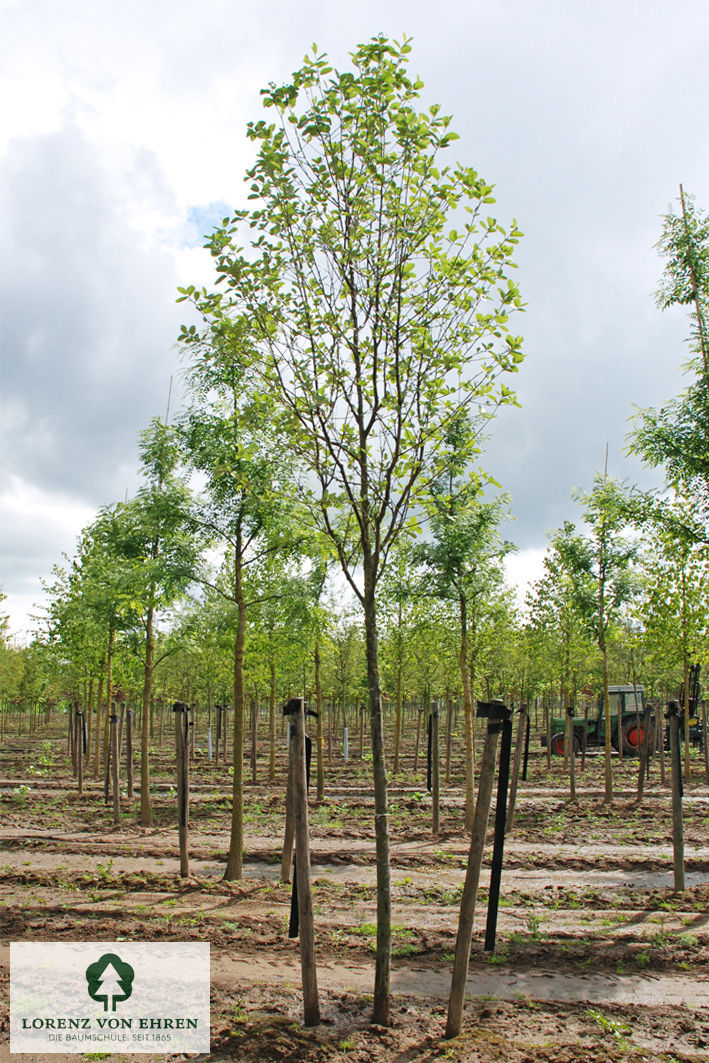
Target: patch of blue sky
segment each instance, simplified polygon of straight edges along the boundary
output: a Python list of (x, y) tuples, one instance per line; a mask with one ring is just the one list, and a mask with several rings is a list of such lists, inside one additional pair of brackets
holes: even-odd
[(221, 225), (224, 218), (232, 216), (232, 209), (226, 202), (216, 201), (205, 205), (193, 205), (188, 208), (183, 241), (183, 247), (201, 247), (205, 242), (205, 238), (210, 235), (214, 228)]

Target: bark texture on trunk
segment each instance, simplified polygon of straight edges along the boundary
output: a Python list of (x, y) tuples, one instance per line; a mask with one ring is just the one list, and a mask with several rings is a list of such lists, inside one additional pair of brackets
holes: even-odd
[(377, 927), (373, 1021), (387, 1027), (390, 1023), (391, 914), (391, 891), (387, 784), (379, 674), (377, 621), (373, 582), (365, 559), (365, 599), (364, 603), (367, 671), (368, 677), (375, 811), (375, 827), (377, 894)]

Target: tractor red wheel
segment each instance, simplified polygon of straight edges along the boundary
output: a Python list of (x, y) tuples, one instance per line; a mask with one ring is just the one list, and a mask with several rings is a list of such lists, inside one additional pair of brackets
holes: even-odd
[(565, 737), (563, 732), (558, 732), (551, 737), (550, 747), (552, 754), (563, 756), (564, 752)]

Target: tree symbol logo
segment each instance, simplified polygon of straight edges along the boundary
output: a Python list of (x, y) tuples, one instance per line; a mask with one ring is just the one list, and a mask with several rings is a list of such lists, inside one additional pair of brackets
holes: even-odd
[(126, 1000), (131, 996), (134, 970), (130, 965), (122, 961), (116, 954), (106, 953), (98, 960), (87, 968), (85, 974), (88, 985), (88, 995), (95, 1000), (102, 1000), (104, 1004), (104, 1011), (116, 1011), (116, 1002)]

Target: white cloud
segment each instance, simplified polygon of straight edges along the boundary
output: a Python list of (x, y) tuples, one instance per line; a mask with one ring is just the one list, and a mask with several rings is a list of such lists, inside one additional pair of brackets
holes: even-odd
[(541, 578), (543, 574), (543, 561), (547, 549), (535, 548), (530, 548), (508, 554), (503, 561), (506, 583), (516, 591), (516, 602), (519, 609), (524, 611), (526, 595), (532, 583)]
[(40, 578), (49, 579), (53, 565), (63, 563), (63, 554), (73, 555), (77, 539), (81, 532), (95, 517), (95, 510), (76, 498), (62, 492), (47, 492), (11, 474), (0, 490), (0, 511), (2, 515), (2, 555), (0, 571), (0, 584), (5, 585), (6, 570), (13, 574), (12, 587), (6, 587), (7, 598), (0, 607), (10, 618), (10, 634), (24, 639), (34, 626), (31, 617), (46, 601)]

